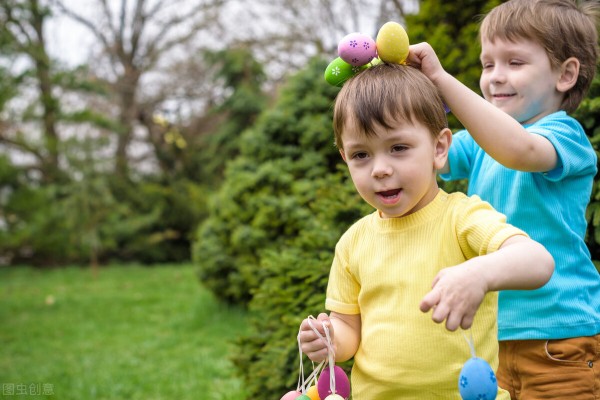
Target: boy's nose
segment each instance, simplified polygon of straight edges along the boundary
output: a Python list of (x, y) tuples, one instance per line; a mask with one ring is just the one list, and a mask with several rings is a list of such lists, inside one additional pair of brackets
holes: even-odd
[(501, 83), (505, 82), (506, 78), (506, 73), (501, 69), (503, 68), (495, 67), (492, 72), (490, 78), (490, 82), (493, 83)]
[(375, 160), (375, 161), (372, 172), (372, 177), (379, 179), (392, 175), (393, 171), (390, 164), (381, 159), (379, 160)]

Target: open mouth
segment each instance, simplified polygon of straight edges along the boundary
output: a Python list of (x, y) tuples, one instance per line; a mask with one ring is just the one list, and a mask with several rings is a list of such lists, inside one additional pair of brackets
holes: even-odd
[(391, 190), (383, 191), (375, 193), (385, 202), (392, 202), (396, 201), (399, 197), (401, 190), (402, 189), (393, 189)]

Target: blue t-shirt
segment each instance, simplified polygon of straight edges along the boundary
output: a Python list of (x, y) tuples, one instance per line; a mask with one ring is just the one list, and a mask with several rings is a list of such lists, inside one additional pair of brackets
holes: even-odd
[(553, 144), (558, 156), (558, 163), (554, 170), (543, 173), (535, 173), (512, 170), (501, 165), (484, 152), (464, 129), (454, 135), (449, 154), (450, 173), (441, 176), (444, 180), (469, 179), (468, 195), (476, 194), (507, 216), (508, 222), (527, 232), (531, 238), (543, 244), (555, 258), (555, 271), (549, 282), (540, 289), (528, 291), (502, 291), (499, 295), (499, 310), (498, 323), (500, 340), (552, 339), (594, 335), (600, 333), (600, 275), (593, 264), (584, 241), (587, 225), (585, 214), (597, 168), (596, 155), (581, 125), (562, 110), (523, 127), (528, 131), (545, 137)]

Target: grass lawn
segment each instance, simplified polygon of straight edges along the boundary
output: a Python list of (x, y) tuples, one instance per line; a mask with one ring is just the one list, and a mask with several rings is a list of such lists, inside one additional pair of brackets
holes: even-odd
[(236, 377), (229, 356), (235, 349), (231, 341), (246, 330), (245, 313), (217, 303), (210, 293), (200, 286), (191, 265), (153, 267), (125, 266), (101, 268), (96, 278), (88, 268), (70, 268), (50, 270), (40, 270), (29, 268), (0, 268), (0, 398), (15, 399), (102, 399), (237, 400), (245, 398), (241, 380)]

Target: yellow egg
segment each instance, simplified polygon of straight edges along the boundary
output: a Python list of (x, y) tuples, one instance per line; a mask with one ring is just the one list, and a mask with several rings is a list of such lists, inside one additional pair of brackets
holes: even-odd
[(306, 391), (306, 395), (312, 400), (321, 400), (316, 386), (312, 386)]
[(408, 55), (409, 49), (409, 38), (404, 28), (398, 23), (391, 21), (384, 24), (379, 31), (376, 40), (376, 45), (379, 58), (384, 62), (401, 64), (404, 63)]

